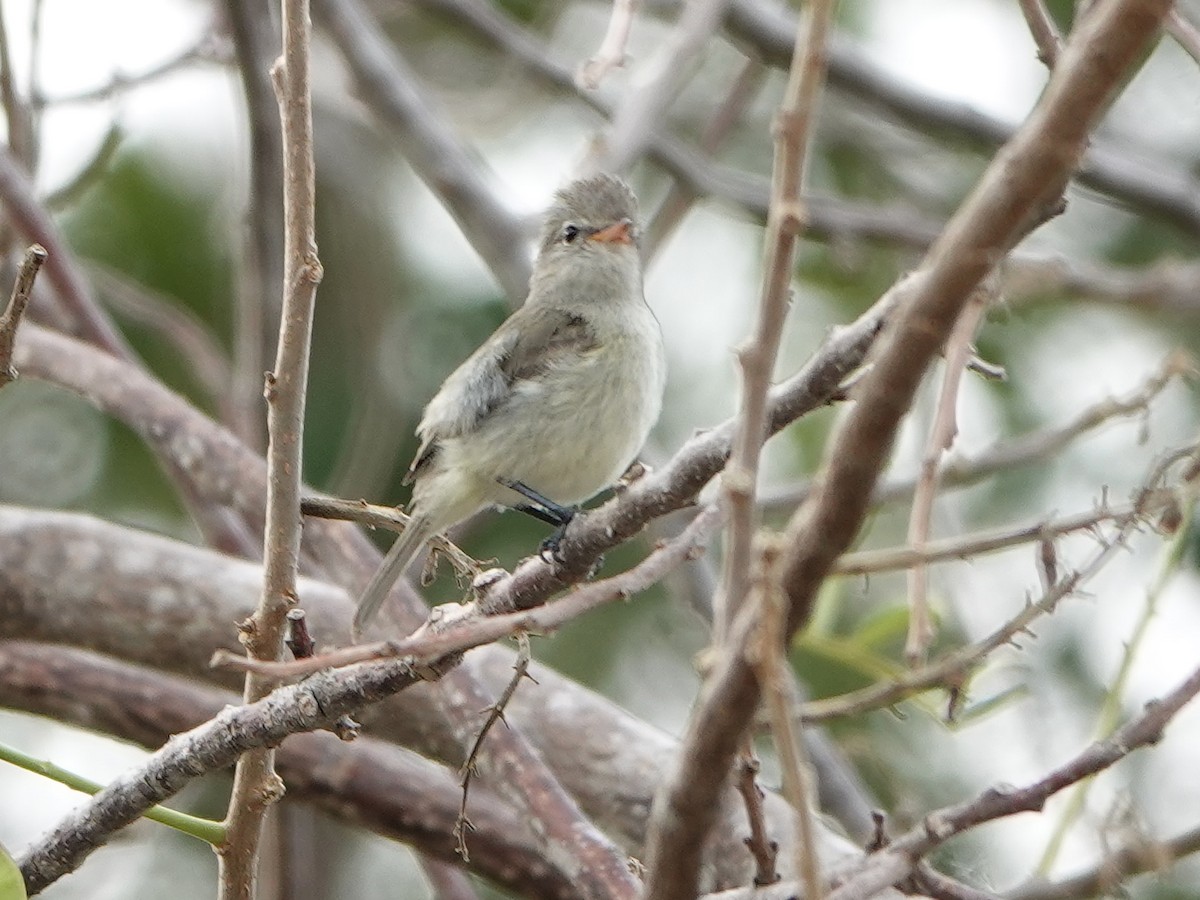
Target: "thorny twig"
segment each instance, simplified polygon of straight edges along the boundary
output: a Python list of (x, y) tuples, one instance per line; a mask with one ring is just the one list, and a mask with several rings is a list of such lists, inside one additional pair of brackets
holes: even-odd
[(1020, 612), (982, 640), (952, 652), (933, 663), (909, 672), (883, 683), (828, 699), (806, 702), (800, 713), (806, 722), (816, 722), (890, 706), (916, 693), (943, 685), (960, 684), (968, 673), (991, 652), (1014, 641), (1037, 618), (1054, 610), (1060, 601), (1077, 592), (1123, 548), (1128, 540), (1169, 498), (1159, 486), (1169, 469), (1198, 453), (1197, 447), (1191, 446), (1172, 453), (1152, 469), (1130, 506), (1121, 516), (1115, 518), (1117, 528), (1114, 534), (1101, 538), (1100, 548), (1075, 572), (1060, 574), (1054, 585), (1035, 601), (1028, 602)]
[(917, 555), (917, 561), (908, 569), (908, 598), (910, 614), (904, 654), (910, 665), (916, 665), (924, 658), (934, 637), (934, 628), (928, 605), (927, 571), (920, 557), (928, 541), (934, 500), (938, 485), (939, 462), (952, 446), (958, 432), (956, 409), (963, 375), (972, 353), (972, 342), (989, 305), (990, 291), (983, 287), (975, 292), (960, 314), (946, 344), (942, 386), (922, 459), (908, 525), (908, 543)]
[(478, 772), (477, 761), (487, 734), (498, 721), (504, 721), (504, 711), (523, 678), (533, 678), (528, 671), (531, 660), (531, 652), (528, 634), (520, 631), (517, 635), (518, 653), (513, 668), (513, 675), (498, 699), (487, 709), (487, 716), (472, 744), (459, 773), (462, 795), (459, 815), (453, 831), (456, 842), (456, 851), (465, 863), (469, 861), (466, 834), (474, 828), (467, 815), (467, 805), (471, 780)]
[[(974, 457), (957, 456), (945, 462), (938, 472), (938, 482), (943, 487), (963, 487), (975, 484), (996, 473), (1046, 460), (1062, 450), (1077, 438), (1115, 418), (1146, 415), (1152, 403), (1165, 388), (1177, 379), (1196, 374), (1196, 364), (1185, 352), (1175, 351), (1168, 355), (1158, 370), (1129, 395), (1104, 399), (1087, 408), (1063, 425), (1044, 429), (1001, 441)], [(790, 512), (808, 497), (812, 488), (811, 483), (779, 489), (763, 496), (762, 505), (765, 513)], [(916, 490), (917, 478), (901, 478), (882, 483), (874, 493), (871, 502), (877, 506), (906, 499)]]
[(931, 812), (915, 827), (866, 859), (858, 872), (848, 878), (828, 896), (828, 900), (857, 900), (898, 882), (910, 873), (917, 861), (955, 836), (986, 822), (1023, 812), (1040, 810), (1051, 797), (1065, 788), (1113, 766), (1136, 750), (1160, 741), (1166, 728), (1178, 712), (1200, 693), (1200, 669), (1196, 669), (1171, 691), (1146, 705), (1141, 713), (1113, 733), (1110, 738), (1094, 742), (1073, 758), (1038, 780), (1023, 787), (1001, 786), (989, 788), (973, 800)]

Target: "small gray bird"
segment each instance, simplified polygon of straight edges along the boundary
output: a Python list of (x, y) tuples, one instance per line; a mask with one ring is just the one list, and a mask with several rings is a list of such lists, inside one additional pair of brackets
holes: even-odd
[(408, 525), (395, 542), (360, 599), (354, 622), (356, 635), (369, 623), (394, 584), (429, 538), (490, 505), (514, 506), (561, 527), (570, 519), (571, 509), (615, 482), (638, 454), (660, 412), (667, 367), (659, 324), (644, 299), (634, 196), (622, 180), (606, 174), (577, 180), (558, 192), (546, 219), (526, 301), (445, 382), (427, 406), (417, 431), (421, 444), (403, 482), (414, 484)]

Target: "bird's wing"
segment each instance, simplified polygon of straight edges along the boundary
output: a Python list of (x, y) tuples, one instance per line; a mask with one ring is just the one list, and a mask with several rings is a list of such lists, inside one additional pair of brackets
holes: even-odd
[(508, 401), (519, 382), (537, 378), (558, 360), (570, 355), (586, 353), (597, 348), (594, 332), (585, 318), (575, 312), (540, 306), (524, 308), (504, 322), (491, 338), (449, 376), (427, 407), (417, 430), (421, 443), (403, 482), (408, 484), (435, 458), (440, 441), (470, 433)]

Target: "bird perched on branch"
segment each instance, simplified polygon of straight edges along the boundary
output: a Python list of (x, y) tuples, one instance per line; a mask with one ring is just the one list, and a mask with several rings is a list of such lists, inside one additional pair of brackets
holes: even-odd
[(413, 484), (408, 525), (394, 543), (360, 599), (354, 622), (356, 635), (368, 624), (397, 580), (429, 538), (490, 505), (516, 507), (564, 530), (578, 505), (614, 483), (637, 456), (659, 414), (667, 371), (660, 327), (644, 298), (634, 195), (622, 180), (608, 174), (579, 179), (559, 191), (546, 219), (526, 301), (445, 382), (427, 406), (417, 430), (420, 446), (403, 482)]

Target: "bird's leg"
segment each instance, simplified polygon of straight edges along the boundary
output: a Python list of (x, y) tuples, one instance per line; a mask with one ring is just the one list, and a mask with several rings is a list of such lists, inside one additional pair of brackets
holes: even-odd
[(540, 506), (529, 504), (520, 504), (513, 507), (513, 509), (526, 514), (544, 523), (558, 527), (562, 524), (560, 517), (544, 509)]
[(498, 477), (497, 482), (531, 501), (531, 503), (519, 505), (516, 509), (548, 524), (557, 526), (555, 531), (542, 542), (540, 549), (541, 553), (549, 552), (552, 557), (556, 557), (559, 545), (568, 526), (578, 511), (578, 507), (567, 507), (550, 500), (543, 495), (519, 481)]
[(497, 476), (497, 482), (530, 500), (533, 505), (523, 504), (515, 508), (549, 524), (565, 527), (572, 520), (579, 508), (564, 506), (553, 501), (521, 482)]

